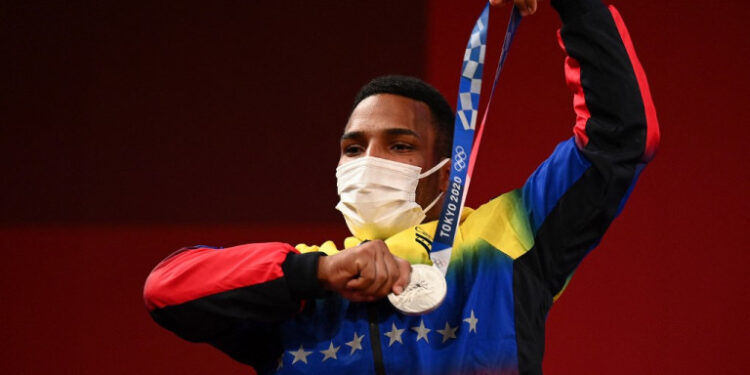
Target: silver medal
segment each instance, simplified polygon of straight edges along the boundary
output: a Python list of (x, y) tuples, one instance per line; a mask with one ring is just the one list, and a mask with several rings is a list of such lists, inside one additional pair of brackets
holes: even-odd
[(421, 264), (414, 264), (412, 268), (410, 282), (399, 296), (392, 293), (388, 295), (388, 299), (395, 308), (406, 315), (420, 315), (428, 313), (434, 310), (441, 304), (445, 297), (447, 292), (447, 285), (442, 272), (433, 266)]

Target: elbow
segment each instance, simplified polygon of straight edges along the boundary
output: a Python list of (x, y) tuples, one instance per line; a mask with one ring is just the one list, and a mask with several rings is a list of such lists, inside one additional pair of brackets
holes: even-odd
[(181, 274), (174, 269), (172, 262), (169, 261), (174, 258), (170, 257), (158, 264), (151, 272), (146, 279), (143, 290), (143, 297), (144, 303), (149, 312), (153, 313), (156, 310), (179, 304), (184, 301), (180, 300), (179, 296), (181, 289), (180, 282), (183, 278)]
[(146, 279), (143, 290), (143, 297), (146, 308), (151, 312), (169, 306), (176, 305), (186, 301), (180, 294), (185, 294), (185, 288), (186, 272), (181, 265), (190, 253), (181, 249), (160, 262), (151, 272)]
[(647, 125), (646, 130), (644, 151), (642, 157), (642, 161), (645, 163), (649, 162), (655, 156), (660, 143), (661, 136), (658, 121), (654, 110), (650, 116), (647, 113), (647, 120), (646, 118)]
[(160, 279), (156, 270), (150, 274), (146, 280), (143, 291), (143, 298), (145, 306), (150, 313), (157, 309), (166, 306), (165, 302), (169, 299), (166, 294), (166, 289)]
[(144, 285), (143, 294), (144, 303), (149, 314), (154, 321), (163, 328), (167, 329), (183, 339), (192, 342), (204, 342), (205, 338), (200, 335), (196, 335), (194, 331), (196, 331), (189, 320), (185, 321), (185, 314), (181, 314), (181, 309), (177, 310), (171, 307), (175, 306), (173, 294), (167, 282), (164, 282), (162, 276), (158, 270), (154, 270), (148, 277)]

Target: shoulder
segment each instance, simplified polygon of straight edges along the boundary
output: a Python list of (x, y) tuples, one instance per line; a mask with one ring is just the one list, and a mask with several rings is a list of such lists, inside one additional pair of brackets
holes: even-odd
[(529, 216), (524, 204), (520, 190), (513, 190), (489, 201), (472, 212), (461, 225), (461, 231), (464, 242), (470, 242), (480, 240), (484, 240), (500, 251), (515, 259), (521, 256), (533, 246), (533, 234), (529, 221)]

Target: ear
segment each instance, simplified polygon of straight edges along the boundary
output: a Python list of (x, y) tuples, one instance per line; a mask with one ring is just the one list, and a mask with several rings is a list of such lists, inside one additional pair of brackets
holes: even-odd
[(452, 160), (450, 160), (438, 171), (439, 175), (439, 188), (441, 192), (446, 192), (448, 189), (452, 163)]

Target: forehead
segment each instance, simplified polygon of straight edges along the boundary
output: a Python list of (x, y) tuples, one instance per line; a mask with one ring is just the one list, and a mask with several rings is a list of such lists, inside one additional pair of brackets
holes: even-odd
[(369, 133), (378, 132), (386, 129), (401, 128), (409, 129), (426, 138), (430, 138), (435, 132), (432, 115), (428, 106), (423, 102), (392, 94), (379, 94), (370, 96), (360, 102), (353, 111), (345, 128), (345, 132), (353, 132), (358, 131)]

